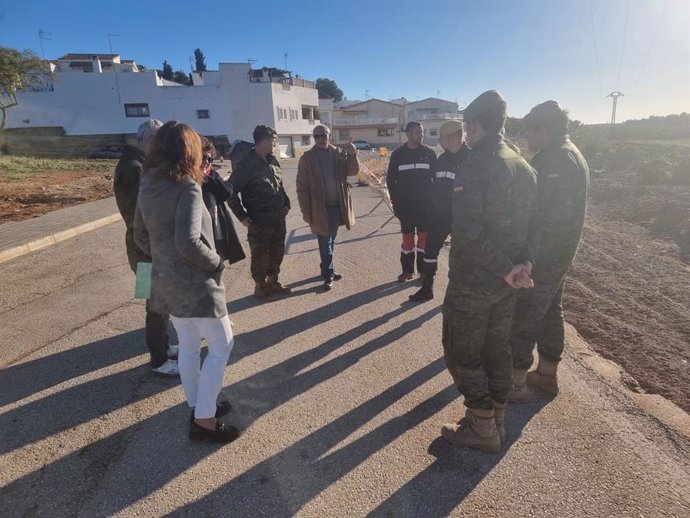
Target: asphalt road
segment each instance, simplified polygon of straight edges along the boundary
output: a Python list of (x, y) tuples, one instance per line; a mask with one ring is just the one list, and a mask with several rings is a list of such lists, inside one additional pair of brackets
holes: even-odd
[(553, 400), (534, 394), (528, 405), (508, 407), (507, 445), (495, 455), (455, 448), (439, 438), (440, 425), (460, 417), (463, 403), (444, 368), (440, 340), (440, 304), (445, 287), (446, 260), (442, 258), (436, 300), (417, 306), (406, 302), (416, 283), (398, 285), (399, 225), (384, 202), (369, 188), (353, 188), (358, 222), (350, 233), (342, 229), (336, 251), (337, 269), (346, 277), (330, 292), (319, 291), (317, 245), (299, 216), (294, 189), (295, 161), (285, 161), (285, 179), (293, 201), (282, 281), (294, 287), (292, 295), (266, 305), (253, 300), (247, 260), (225, 271), (229, 306), (237, 338), (222, 390), (235, 406), (228, 419), (244, 430), (239, 440), (224, 447), (190, 443), (186, 436), (189, 415), (179, 383), (151, 375), (143, 342), (143, 304), (132, 299), (133, 276), (125, 261), (123, 224), (113, 224), (0, 266), (0, 516), (315, 516), (433, 517), (438, 516), (646, 516), (690, 517), (690, 444), (642, 411), (620, 391), (598, 376), (570, 351), (562, 365), (562, 393)]

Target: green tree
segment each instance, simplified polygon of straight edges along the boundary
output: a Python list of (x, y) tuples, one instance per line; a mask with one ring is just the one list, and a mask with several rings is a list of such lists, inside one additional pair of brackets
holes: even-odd
[(47, 64), (36, 54), (29, 50), (20, 51), (9, 47), (0, 47), (0, 109), (2, 113), (2, 119), (0, 123), (0, 130), (4, 129), (9, 108), (18, 105), (16, 93), (45, 84), (52, 80), (52, 75)]
[(344, 98), (344, 94), (342, 90), (338, 87), (335, 81), (327, 78), (317, 78), (315, 83), (318, 91), (320, 99), (332, 99), (336, 102), (340, 101)]
[(172, 66), (166, 61), (163, 62), (162, 78), (169, 81), (173, 81), (173, 79), (174, 75)]
[(205, 61), (205, 57), (203, 53), (200, 48), (196, 48), (194, 52), (196, 71), (201, 72), (206, 71), (207, 69)]
[(188, 74), (182, 70), (179, 70), (174, 72), (172, 80), (177, 83), (185, 85), (190, 85), (192, 84), (190, 78)]

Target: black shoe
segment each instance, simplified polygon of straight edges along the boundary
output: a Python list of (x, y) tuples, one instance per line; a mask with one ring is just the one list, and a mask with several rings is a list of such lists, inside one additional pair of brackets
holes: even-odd
[(328, 278), (330, 279), (326, 279), (323, 285), (323, 289), (326, 291), (330, 291), (333, 287), (333, 282), (334, 282), (333, 278)]
[(412, 280), (414, 277), (414, 273), (404, 272), (399, 275), (397, 279), (399, 283), (403, 283)]
[(342, 275), (338, 273), (334, 273), (333, 275), (333, 279), (334, 281), (338, 281), (342, 279), (343, 277)]
[[(228, 414), (232, 409), (232, 404), (228, 401), (221, 401), (216, 403), (216, 411), (214, 417), (219, 418), (224, 416)], [(194, 422), (194, 409), (192, 409), (190, 418), (190, 422)]]
[(195, 421), (190, 422), (189, 435), (189, 439), (196, 441), (203, 441), (221, 443), (228, 443), (237, 439), (240, 434), (238, 429), (234, 426), (224, 424), (217, 420), (214, 431), (198, 425)]
[(413, 302), (422, 302), (432, 300), (434, 296), (432, 290), (423, 286), (418, 291), (413, 294), (409, 296), (409, 300)]

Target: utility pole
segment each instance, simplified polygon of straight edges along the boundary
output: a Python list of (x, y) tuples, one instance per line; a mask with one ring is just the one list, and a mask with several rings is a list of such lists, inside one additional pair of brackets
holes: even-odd
[(618, 91), (614, 91), (607, 96), (612, 98), (612, 106), (611, 127), (615, 126), (616, 116), (617, 102), (619, 97), (624, 96), (623, 92)]

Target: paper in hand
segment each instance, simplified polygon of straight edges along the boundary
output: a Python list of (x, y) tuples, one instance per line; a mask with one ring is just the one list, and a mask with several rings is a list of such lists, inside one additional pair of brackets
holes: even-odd
[(135, 285), (135, 291), (134, 298), (139, 299), (149, 299), (151, 291), (151, 281), (152, 263), (148, 262), (138, 262), (137, 267)]

